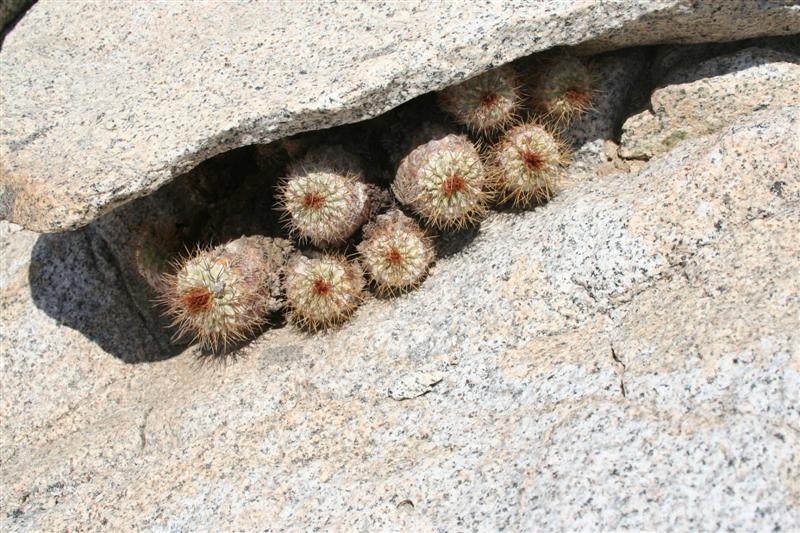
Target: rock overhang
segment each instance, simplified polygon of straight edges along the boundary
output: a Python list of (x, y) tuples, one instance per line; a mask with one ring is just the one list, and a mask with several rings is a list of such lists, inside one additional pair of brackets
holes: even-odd
[(664, 42), (700, 42), (800, 32), (800, 6), (735, 1), (720, 5), (641, 0), (616, 5), (564, 0), (544, 0), (533, 2), (492, 2), (480, 6), (412, 3), (365, 4), (345, 10), (333, 3), (300, 4), (289, 2), (205, 5), (201, 11), (189, 3), (149, 4), (102, 4), (41, 1), (34, 6), (7, 37), (0, 56), (4, 118), (0, 134), (0, 215), (35, 231), (52, 232), (82, 227), (125, 202), (144, 196), (216, 154), (245, 145), (269, 142), (295, 133), (339, 125), (374, 117), (416, 96), (436, 90), (522, 56), (559, 46), (576, 45), (588, 53), (634, 45)]

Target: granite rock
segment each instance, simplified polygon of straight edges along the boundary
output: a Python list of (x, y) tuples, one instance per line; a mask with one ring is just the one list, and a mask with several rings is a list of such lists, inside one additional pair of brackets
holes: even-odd
[(117, 325), (117, 338), (98, 342), (84, 332), (105, 320), (124, 320), (125, 309), (113, 307), (119, 281), (104, 278), (103, 259), (83, 232), (42, 236), (0, 221), (2, 264), (0, 357), (0, 526), (4, 531), (65, 529), (443, 531), (463, 530), (800, 529), (800, 272), (796, 230), (800, 222), (800, 107), (755, 113), (707, 137), (686, 141), (669, 153), (651, 159), (640, 172), (574, 181), (546, 206), (524, 213), (494, 213), (462, 252), (440, 260), (419, 289), (395, 299), (370, 299), (342, 329), (309, 336), (287, 326), (270, 329), (231, 360), (200, 358), (191, 350), (155, 364), (129, 365), (114, 356), (138, 333)]
[(567, 0), (493, 0), (487, 3), (386, 2), (344, 6), (335, 2), (216, 2), (198, 9), (195, 3), (75, 2), (39, 0), (7, 36), (0, 57), (0, 106), (4, 114), (0, 137), (0, 215), (33, 230), (50, 232), (84, 226), (119, 205), (147, 194), (214, 155), (241, 146), (272, 141), (298, 132), (352, 122), (377, 115), (418, 95), (437, 90), (514, 59), (557, 46), (581, 44), (583, 51), (593, 53), (637, 44), (720, 41), (759, 36), (791, 34), (800, 32), (800, 6), (785, 2), (653, 0), (602, 3)]
[(800, 85), (800, 56), (755, 47), (730, 54), (714, 57), (699, 64), (677, 68), (666, 77), (650, 97), (650, 109), (626, 119), (622, 133), (620, 155), (626, 158), (646, 158), (668, 151), (682, 140), (710, 133), (756, 110), (776, 108), (787, 104), (800, 105), (800, 95), (797, 90)]

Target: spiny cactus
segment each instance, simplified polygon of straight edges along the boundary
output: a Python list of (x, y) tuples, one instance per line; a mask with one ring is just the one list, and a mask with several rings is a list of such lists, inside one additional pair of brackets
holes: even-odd
[(472, 78), (460, 84), (446, 88), (439, 93), (440, 106), (457, 121), (477, 133), (486, 134), (501, 129), (514, 120), (519, 110), (522, 100), (516, 73), (509, 64)]
[(364, 228), (364, 239), (357, 247), (366, 270), (381, 293), (395, 293), (415, 286), (422, 281), (434, 256), (433, 247), (430, 240), (416, 222), (406, 216), (397, 208), (379, 216), (375, 220)]
[(301, 160), (291, 165), (289, 174), (278, 190), (279, 205), (284, 214), (284, 219), (290, 230), (300, 239), (309, 241), (316, 246), (336, 245), (342, 243), (361, 227), (368, 217), (370, 205), (367, 187), (361, 179), (362, 173), (355, 157), (340, 149), (326, 148), (319, 150), (312, 150)]
[(477, 150), (465, 136), (450, 134), (440, 138), (435, 138), (416, 147), (401, 160), (391, 187), (397, 199), (402, 203), (411, 207), (431, 225), (444, 229), (462, 227), (482, 217), (485, 211), (489, 195), (485, 189), (486, 173)]
[(346, 321), (361, 302), (364, 296), (364, 279), (360, 266), (338, 255), (324, 255), (314, 258), (296, 254), (290, 261), (287, 267), (284, 285), (286, 300), (289, 307), (289, 316), (292, 321), (302, 327), (314, 330), (331, 326)]
[(491, 150), (490, 157), (490, 179), (492, 186), (499, 194), (502, 202), (510, 200), (516, 205), (527, 205), (533, 200), (541, 202), (550, 199), (553, 193), (555, 181), (561, 172), (565, 160), (563, 144), (543, 126), (536, 123), (523, 123), (509, 130)]
[(205, 347), (216, 349), (233, 341), (242, 340), (264, 322), (268, 313), (280, 309), (280, 276), (286, 257), (292, 248), (287, 241), (257, 236), (240, 238), (208, 250), (200, 250), (177, 264), (174, 273), (165, 276), (161, 300), (177, 327), (176, 338), (191, 337)]
[(139, 228), (133, 242), (134, 258), (136, 269), (152, 289), (159, 291), (163, 289), (164, 275), (169, 272), (173, 265), (173, 261), (182, 251), (182, 236), (178, 227), (173, 223), (163, 222), (165, 223), (148, 224)]
[(351, 176), (360, 181), (364, 181), (364, 171), (362, 159), (340, 145), (319, 145), (307, 150), (302, 158), (293, 160), (288, 167), (288, 173), (297, 175), (318, 172), (334, 172)]
[(535, 109), (541, 113), (548, 119), (558, 124), (569, 122), (577, 115), (590, 110), (594, 91), (594, 78), (589, 68), (579, 59), (569, 56), (563, 56), (545, 62), (532, 82), (531, 100)]

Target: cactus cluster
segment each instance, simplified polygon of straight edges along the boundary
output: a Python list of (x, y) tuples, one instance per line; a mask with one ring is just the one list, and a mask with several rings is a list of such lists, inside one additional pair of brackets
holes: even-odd
[[(589, 70), (578, 59), (564, 57), (544, 63), (533, 77), (519, 75), (513, 66), (503, 66), (441, 91), (435, 101), (452, 123), (441, 120), (414, 126), (414, 119), (436, 117), (439, 110), (392, 114), (372, 122), (372, 131), (381, 130), (378, 145), (393, 167), (381, 166), (365, 144), (357, 150), (363, 157), (354, 154), (353, 135), (337, 138), (317, 133), (254, 148), (252, 158), (261, 173), (284, 171), (274, 193), (275, 208), (282, 213), (283, 228), (295, 239), (299, 251), (283, 240), (259, 236), (241, 237), (215, 247), (207, 246), (173, 263), (176, 235), (168, 230), (149, 229), (137, 243), (136, 264), (142, 276), (156, 291), (174, 322), (177, 337), (190, 337), (213, 349), (248, 336), (266, 322), (269, 313), (283, 308), (291, 322), (305, 329), (316, 330), (345, 322), (365, 298), (368, 281), (377, 294), (392, 296), (412, 289), (422, 283), (435, 259), (434, 239), (428, 231), (446, 232), (479, 222), (494, 202), (525, 206), (551, 199), (556, 181), (566, 165), (566, 152), (557, 130), (577, 115), (589, 109), (594, 84)], [(213, 182), (204, 173), (197, 188), (211, 206), (220, 201)], [(241, 198), (264, 188), (260, 183), (236, 194), (234, 206), (223, 213), (242, 212)]]

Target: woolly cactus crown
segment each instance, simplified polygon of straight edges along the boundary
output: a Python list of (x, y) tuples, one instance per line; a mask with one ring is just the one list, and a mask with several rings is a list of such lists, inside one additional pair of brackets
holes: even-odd
[(286, 247), (279, 246), (271, 239), (256, 236), (240, 238), (209, 250), (201, 250), (179, 263), (174, 274), (166, 274), (164, 281), (164, 290), (161, 300), (174, 320), (173, 325), (177, 326), (176, 338), (190, 336), (206, 347), (216, 349), (233, 341), (242, 340), (264, 322), (268, 312), (279, 308), (279, 276)]

